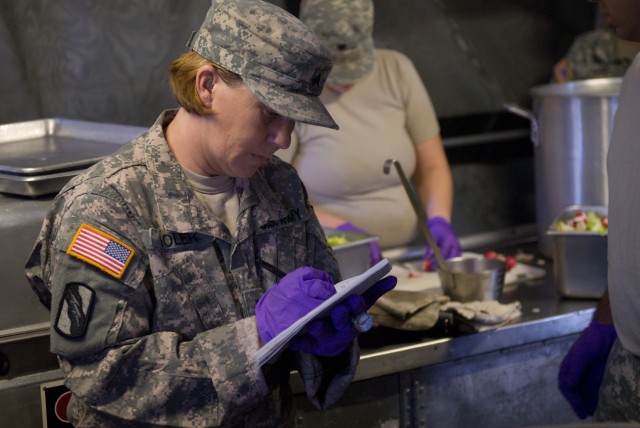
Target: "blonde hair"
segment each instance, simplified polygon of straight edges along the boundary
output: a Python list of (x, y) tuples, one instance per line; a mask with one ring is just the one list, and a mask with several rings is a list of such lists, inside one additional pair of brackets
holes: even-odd
[(189, 112), (202, 116), (209, 115), (213, 113), (210, 109), (204, 106), (196, 90), (195, 81), (197, 70), (204, 65), (210, 65), (215, 68), (223, 81), (228, 85), (233, 86), (242, 83), (241, 76), (226, 69), (208, 60), (194, 51), (190, 51), (183, 54), (171, 63), (168, 69), (168, 73), (172, 92), (175, 99), (179, 105)]

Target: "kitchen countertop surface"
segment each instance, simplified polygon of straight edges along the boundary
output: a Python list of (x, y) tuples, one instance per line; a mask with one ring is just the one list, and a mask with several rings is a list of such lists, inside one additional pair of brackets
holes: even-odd
[[(435, 337), (423, 332), (386, 332), (376, 337), (377, 332), (368, 333), (368, 340), (361, 341), (361, 360), (354, 380), (361, 380), (413, 369), (429, 365), (466, 358), (481, 354), (576, 334), (587, 326), (597, 303), (597, 299), (567, 299), (559, 295), (554, 280), (552, 262), (539, 256), (535, 239), (528, 233), (533, 229), (527, 228), (524, 236), (514, 237), (510, 231), (504, 244), (487, 245), (484, 239), (461, 241), (465, 249), (480, 253), (490, 249), (509, 255), (520, 253), (531, 254), (534, 258), (532, 265), (546, 268), (546, 273), (542, 278), (524, 281), (506, 286), (499, 300), (502, 303), (521, 302), (522, 317), (511, 324), (492, 330), (453, 337), (441, 335)], [(4, 196), (0, 200), (0, 211), (4, 211), (4, 240), (20, 243), (26, 235), (32, 234), (24, 248), (16, 252), (17, 260), (11, 262), (9, 266), (20, 266), (15, 275), (25, 282), (22, 270), (25, 255), (29, 251), (50, 200), (46, 198), (35, 200), (29, 198)], [(46, 311), (42, 310), (42, 319), (32, 316), (21, 323), (30, 326), (44, 326), (42, 332), (46, 335)], [(421, 249), (403, 251), (402, 259), (411, 253), (414, 257), (425, 250)], [(16, 295), (23, 295), (26, 285), (21, 283), (15, 290)], [(384, 254), (393, 261), (394, 254)], [(38, 302), (24, 302), (31, 307)]]
[(362, 354), (355, 380), (361, 380), (472, 356), (547, 340), (578, 333), (586, 327), (591, 318), (598, 299), (565, 299), (558, 293), (554, 280), (552, 261), (537, 255), (537, 244), (533, 238), (502, 247), (486, 248), (474, 248), (474, 252), (483, 252), (488, 248), (510, 256), (518, 252), (533, 255), (533, 266), (545, 267), (546, 272), (543, 278), (527, 280), (506, 286), (499, 300), (502, 303), (520, 302), (522, 315), (517, 321), (502, 327), (478, 333), (465, 334), (454, 337), (430, 337), (425, 333), (405, 332), (383, 333), (376, 339), (376, 332), (371, 332), (368, 340), (362, 342)]

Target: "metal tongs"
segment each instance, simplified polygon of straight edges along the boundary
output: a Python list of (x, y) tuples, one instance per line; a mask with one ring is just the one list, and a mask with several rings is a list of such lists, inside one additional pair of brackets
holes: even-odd
[(401, 180), (407, 194), (411, 202), (415, 212), (418, 218), (422, 233), (433, 250), (438, 262), (438, 268), (448, 273), (450, 270), (446, 264), (441, 252), (427, 225), (427, 217), (418, 195), (413, 187), (406, 177), (399, 161), (395, 159), (387, 159), (383, 169), (384, 173), (388, 175), (392, 164), (394, 165)]

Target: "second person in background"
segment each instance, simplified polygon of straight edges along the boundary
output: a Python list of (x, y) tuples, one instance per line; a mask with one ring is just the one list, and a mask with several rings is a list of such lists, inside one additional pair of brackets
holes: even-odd
[[(428, 225), (445, 259), (461, 255), (460, 244), (450, 224), (453, 201), (452, 176), (442, 143), (438, 121), (429, 96), (412, 61), (400, 52), (375, 48), (373, 37), (374, 7), (372, 0), (301, 0), (300, 19), (316, 32), (331, 51), (335, 65), (320, 97), (341, 128), (337, 131), (299, 124), (295, 127), (291, 148), (280, 155), (296, 167), (307, 188), (318, 217), (324, 227), (372, 234), (380, 237), (380, 246), (372, 249), (372, 262), (380, 258), (380, 247), (384, 249), (416, 243), (420, 235), (415, 213), (398, 175), (382, 173), (386, 159), (395, 158), (401, 163), (406, 174), (412, 178), (429, 219)], [(434, 271), (437, 265), (432, 249), (426, 244), (425, 258)]]

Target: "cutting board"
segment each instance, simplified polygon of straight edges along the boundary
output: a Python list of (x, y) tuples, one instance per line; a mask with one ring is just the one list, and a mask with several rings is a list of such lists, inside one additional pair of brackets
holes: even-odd
[[(425, 291), (441, 293), (441, 286), (439, 277), (437, 272), (426, 272), (423, 270), (424, 262), (420, 260), (409, 262), (393, 263), (390, 274), (396, 276), (399, 280), (394, 290), (411, 291)], [(529, 265), (522, 263), (517, 263), (505, 276), (505, 285), (513, 284), (519, 281), (531, 280), (543, 277), (546, 272), (544, 268)], [(481, 253), (465, 252), (461, 255), (465, 257), (484, 257)]]

